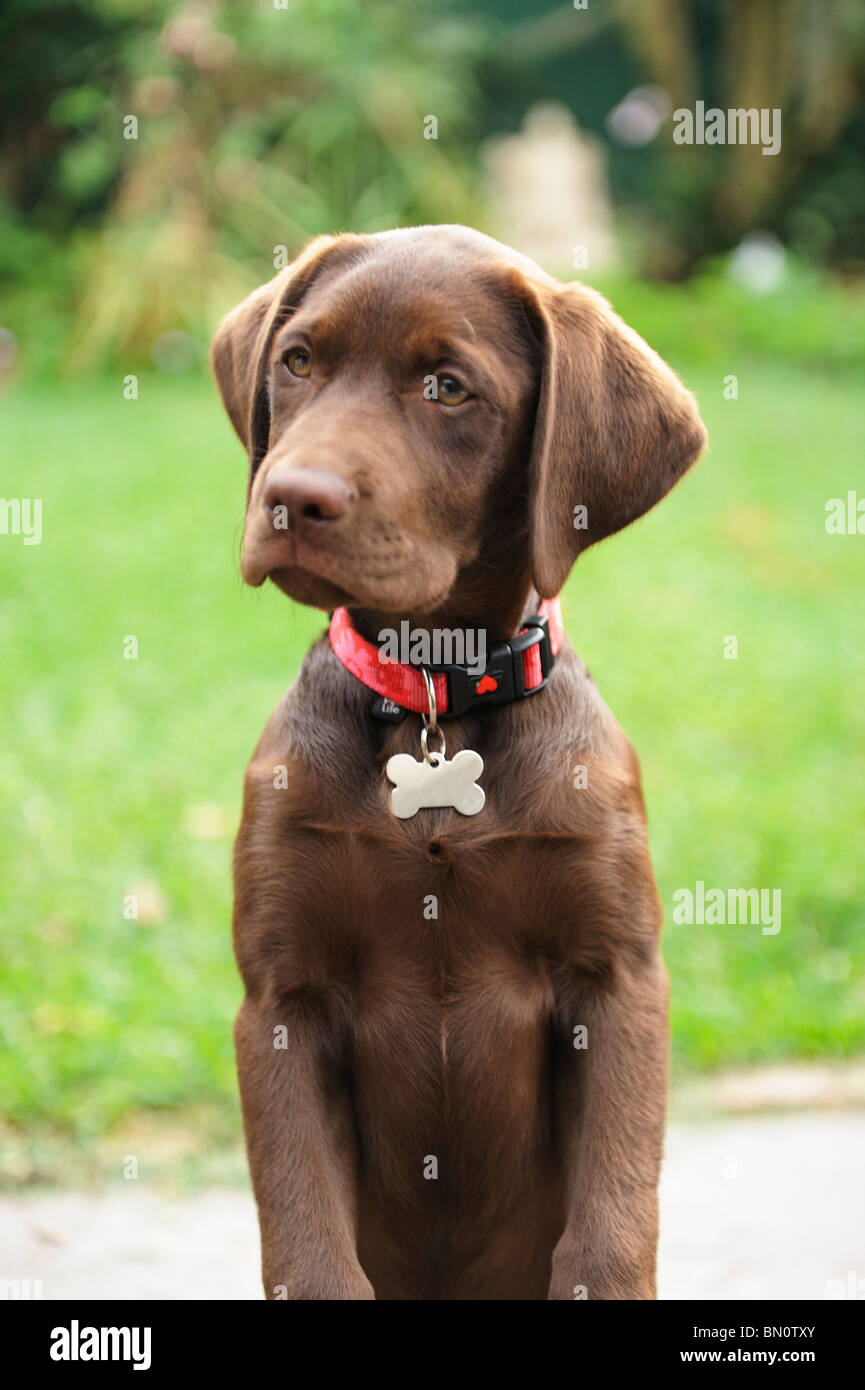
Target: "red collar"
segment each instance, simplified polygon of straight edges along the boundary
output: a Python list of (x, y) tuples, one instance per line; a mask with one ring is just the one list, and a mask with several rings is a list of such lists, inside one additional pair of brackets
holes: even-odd
[[(557, 598), (541, 602), (537, 614), (528, 619), (516, 638), (494, 644), (488, 653), (483, 672), (470, 672), (464, 665), (430, 666), (438, 714), (458, 716), (472, 709), (505, 703), (532, 695), (544, 687), (564, 638), (560, 602)], [(343, 607), (333, 611), (329, 634), (332, 647), (339, 660), (357, 679), (402, 711), (425, 713), (429, 708), (426, 690), (420, 667), (403, 663), (381, 661), (378, 647), (365, 639), (353, 628), (348, 611)]]

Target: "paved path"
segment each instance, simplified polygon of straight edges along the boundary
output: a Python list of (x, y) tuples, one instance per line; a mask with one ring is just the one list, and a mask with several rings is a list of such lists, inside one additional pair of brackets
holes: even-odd
[(667, 1299), (824, 1299), (832, 1295), (831, 1280), (843, 1279), (846, 1287), (849, 1271), (856, 1269), (865, 1295), (865, 1112), (822, 1113), (718, 1121), (671, 1131), (662, 1183), (660, 1296)]
[[(865, 1112), (823, 1113), (726, 1120), (671, 1129), (662, 1188), (661, 1296), (668, 1299), (827, 1298), (833, 1279), (847, 1284), (850, 1270), (865, 1284)], [(259, 1298), (257, 1233), (252, 1199), (241, 1191), (213, 1189), (194, 1197), (165, 1198), (132, 1183), (99, 1196), (64, 1193), (0, 1199), (0, 1278), (41, 1278), (44, 1299), (254, 1299)]]

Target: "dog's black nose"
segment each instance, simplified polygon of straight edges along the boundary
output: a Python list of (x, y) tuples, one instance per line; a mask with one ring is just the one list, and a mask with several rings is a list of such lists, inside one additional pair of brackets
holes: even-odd
[(301, 518), (321, 522), (335, 521), (346, 512), (352, 500), (352, 492), (347, 483), (335, 474), (311, 469), (301, 469), (279, 464), (272, 469), (266, 481), (263, 496), (264, 507), (279, 520), (277, 508), (283, 508), (285, 520), (296, 521)]

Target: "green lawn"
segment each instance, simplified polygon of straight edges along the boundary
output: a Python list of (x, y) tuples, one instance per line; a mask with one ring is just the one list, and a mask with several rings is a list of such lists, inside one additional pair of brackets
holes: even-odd
[[(207, 381), (143, 375), (138, 401), (125, 401), (117, 379), (13, 385), (2, 400), (2, 495), (44, 498), (44, 538), (38, 547), (0, 535), (1, 737), (0, 748), (2, 950), (0, 1112), (14, 1122), (60, 1123), (86, 1142), (133, 1110), (211, 1102), (235, 1123), (231, 1021), (240, 996), (229, 941), (229, 859), (244, 766), (265, 720), (324, 620), (272, 591), (246, 592), (236, 573), (245, 480), (242, 455)], [(666, 912), (665, 952), (673, 982), (673, 1046), (680, 1068), (793, 1055), (844, 1056), (865, 1047), (862, 863), (865, 654), (862, 613), (865, 537), (826, 535), (823, 504), (865, 484), (862, 456), (862, 373), (718, 356), (715, 361), (674, 362), (698, 395), (713, 443), (702, 464), (653, 515), (581, 559), (564, 596), (569, 633), (641, 755), (654, 858)], [(702, 879), (707, 886), (782, 889), (782, 931), (765, 937), (757, 926), (675, 926), (671, 921), (672, 892)], [(124, 897), (138, 890), (146, 921), (124, 918)], [(723, 399), (723, 378), (732, 371), (739, 377), (739, 400)], [(738, 660), (722, 656), (726, 636), (738, 638)], [(128, 635), (138, 640), (138, 660), (122, 657)]]

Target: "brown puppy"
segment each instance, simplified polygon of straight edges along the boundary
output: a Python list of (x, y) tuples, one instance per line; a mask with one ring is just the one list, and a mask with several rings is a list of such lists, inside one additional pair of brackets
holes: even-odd
[[(645, 1299), (655, 1297), (657, 1202), (667, 1072), (666, 979), (658, 948), (660, 909), (648, 854), (637, 758), (567, 642), (544, 688), (531, 697), (447, 721), (447, 757), (467, 747), (483, 755), (486, 805), (476, 816), (441, 807), (396, 819), (384, 766), (395, 752), (419, 758), (419, 716), (388, 724), (371, 717), (372, 692), (340, 663), (326, 636), (308, 653), (295, 683), (270, 720), (249, 768), (235, 859), (235, 947), (246, 990), (235, 1033), (247, 1145), (259, 1212), (266, 1297), (301, 1299)], [(358, 632), (374, 643), (382, 628), (481, 630), (491, 642), (514, 636), (541, 599), (556, 595), (579, 552), (653, 507), (698, 456), (706, 437), (691, 394), (594, 291), (558, 283), (508, 248), (465, 228), (440, 226), (322, 239), (225, 318), (213, 345), (213, 367), (227, 410), (252, 460), (242, 570), (251, 585), (271, 579), (296, 600), (326, 609), (345, 605)], [(575, 787), (574, 766), (586, 767), (586, 785)]]

